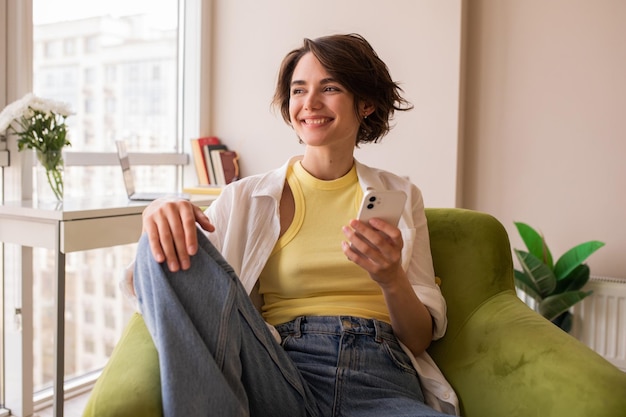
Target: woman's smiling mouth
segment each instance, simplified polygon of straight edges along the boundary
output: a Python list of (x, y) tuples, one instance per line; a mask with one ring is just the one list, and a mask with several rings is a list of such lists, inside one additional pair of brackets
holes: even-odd
[(313, 119), (302, 119), (302, 123), (306, 125), (319, 125), (327, 123), (331, 121), (333, 119), (329, 118), (315, 118)]

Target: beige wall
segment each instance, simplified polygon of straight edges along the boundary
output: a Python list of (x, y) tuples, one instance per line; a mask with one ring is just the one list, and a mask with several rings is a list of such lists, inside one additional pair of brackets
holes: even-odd
[(416, 106), (413, 111), (396, 115), (396, 126), (381, 144), (365, 146), (356, 152), (359, 160), (408, 176), (421, 187), (427, 204), (431, 206), (454, 206), (456, 199), (457, 156), (461, 30), (461, 0), (396, 0), (389, 2), (374, 0), (320, 0), (314, 3), (288, 0), (213, 0), (210, 103), (202, 131), (219, 136), (228, 146), (241, 152), (243, 173), (247, 175), (266, 171), (283, 164), (289, 156), (302, 153), (303, 149), (292, 130), (269, 108), (280, 62), (287, 52), (300, 45), (303, 37), (313, 38), (327, 34), (357, 32), (366, 37), (389, 67), (393, 78), (401, 83), (407, 97)]
[(381, 145), (368, 146), (356, 154), (362, 160), (408, 176), (423, 189), (427, 206), (461, 206), (494, 214), (507, 227), (514, 247), (522, 247), (512, 222), (523, 221), (543, 230), (556, 256), (578, 243), (596, 238), (608, 244), (589, 260), (593, 274), (626, 277), (626, 146), (624, 142), (626, 129), (626, 0), (396, 0), (384, 3), (378, 0), (322, 0), (311, 7), (309, 3), (280, 0), (213, 0), (210, 53), (210, 94), (201, 132), (220, 136), (228, 145), (241, 152), (244, 174), (260, 173), (281, 164), (288, 156), (302, 152), (291, 130), (269, 109), (277, 68), (286, 51), (298, 45), (301, 38), (355, 30), (370, 40), (415, 105), (415, 111), (397, 116), (397, 126)]
[(626, 277), (626, 0), (470, 0), (468, 5), (465, 121), (463, 206), (488, 212), (500, 219), (508, 229), (514, 247), (523, 248), (512, 222), (522, 221), (542, 229), (554, 254), (558, 256), (575, 244), (595, 238), (608, 244), (589, 259), (592, 274)]

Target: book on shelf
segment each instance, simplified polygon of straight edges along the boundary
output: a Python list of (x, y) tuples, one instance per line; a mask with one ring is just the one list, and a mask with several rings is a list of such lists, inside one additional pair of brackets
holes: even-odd
[(207, 167), (206, 168), (208, 172), (209, 180), (209, 184), (219, 185), (219, 182), (217, 181), (216, 170), (214, 162), (211, 155), (213, 151), (220, 150), (225, 150), (228, 148), (222, 144), (216, 144), (214, 145), (205, 145), (203, 148), (204, 155)]
[(192, 157), (193, 157), (199, 185), (225, 185), (240, 179), (239, 156), (237, 152), (228, 149), (226, 145), (222, 144), (217, 137), (205, 137), (191, 140)]
[(223, 167), (221, 158), (220, 154), (226, 151), (226, 149), (212, 149), (211, 152), (211, 159), (215, 177), (215, 184), (220, 185), (224, 185), (226, 184)]
[(195, 139), (191, 139), (191, 146), (192, 156), (199, 184), (210, 184), (210, 179), (207, 167), (207, 163), (204, 152), (204, 147), (208, 145), (217, 145), (221, 143), (217, 137), (212, 136), (210, 137), (203, 137)]
[(211, 158), (215, 172), (216, 182), (217, 185), (226, 185), (239, 179), (239, 173), (238, 156), (237, 152), (226, 149), (216, 149), (211, 151)]
[(183, 190), (184, 193), (194, 195), (219, 195), (224, 187), (216, 185), (209, 185), (203, 184), (205, 185), (200, 185), (184, 187)]
[(238, 161), (239, 157), (236, 151), (227, 150), (220, 153), (225, 182), (225, 184), (228, 184), (239, 179), (240, 175), (239, 170), (239, 165)]

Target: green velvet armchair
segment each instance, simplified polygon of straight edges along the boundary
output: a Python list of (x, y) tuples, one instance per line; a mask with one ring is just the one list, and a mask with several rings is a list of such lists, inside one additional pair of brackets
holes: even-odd
[[(552, 417), (607, 417), (626, 416), (626, 375), (593, 351), (530, 309), (516, 297), (513, 281), (513, 269), (510, 245), (506, 231), (496, 219), (483, 213), (459, 209), (427, 209), (432, 251), (436, 275), (441, 278), (441, 289), (447, 301), (449, 322), (446, 336), (432, 345), (428, 350), (458, 395), (464, 417)], [(133, 417), (162, 415), (157, 353), (140, 315), (136, 314), (132, 318), (91, 394), (83, 416), (126, 416)]]

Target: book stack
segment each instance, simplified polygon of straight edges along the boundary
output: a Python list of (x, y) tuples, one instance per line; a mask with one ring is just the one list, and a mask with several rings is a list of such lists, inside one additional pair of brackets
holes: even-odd
[(207, 185), (219, 187), (230, 183), (239, 179), (239, 174), (238, 155), (236, 151), (229, 150), (217, 137), (204, 137), (191, 140), (191, 145), (192, 155), (198, 179), (198, 184), (203, 186)]

